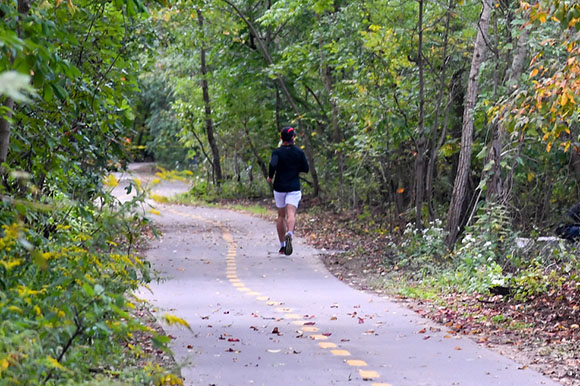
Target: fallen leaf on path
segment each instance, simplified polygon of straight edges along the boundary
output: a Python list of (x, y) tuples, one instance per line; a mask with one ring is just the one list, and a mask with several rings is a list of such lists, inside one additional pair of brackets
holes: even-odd
[(458, 346), (455, 346), (455, 350), (459, 350), (457, 351), (462, 350), (462, 348)]
[(239, 342), (240, 340), (236, 338), (230, 338), (229, 337), (228, 342)]
[(337, 320), (337, 316), (333, 316), (329, 319), (332, 320)]
[(426, 329), (424, 328), (420, 330), (416, 333), (423, 334), (426, 332)]
[(280, 335), (279, 329), (280, 328), (276, 327), (272, 330), (272, 334), (276, 334)]
[(423, 340), (427, 340), (431, 338), (431, 336), (427, 336), (423, 337)]
[(366, 321), (362, 318), (360, 316), (358, 319), (358, 323), (361, 324), (362, 324)]
[(306, 322), (302, 325), (307, 326), (312, 326), (316, 324), (315, 322)]
[(258, 328), (254, 326), (250, 326), (250, 330), (251, 329), (255, 331), (258, 331)]

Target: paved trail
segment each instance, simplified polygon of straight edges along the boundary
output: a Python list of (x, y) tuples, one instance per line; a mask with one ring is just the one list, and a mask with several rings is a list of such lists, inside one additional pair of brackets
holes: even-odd
[(164, 235), (150, 246), (147, 257), (165, 279), (151, 286), (153, 293), (143, 291), (139, 296), (146, 297), (161, 313), (168, 312), (187, 320), (193, 331), (168, 325), (165, 331), (176, 338), (171, 342), (177, 361), (185, 364), (182, 371), (186, 385), (310, 385), (390, 385), (394, 386), (445, 385), (558, 385), (549, 379), (480, 346), (468, 339), (449, 335), (444, 327), (435, 325), (388, 299), (354, 290), (332, 276), (319, 261), (318, 252), (302, 243), (298, 235), (293, 256), (278, 256), (274, 224), (244, 214), (218, 209), (179, 206), (155, 205), (162, 214), (153, 218)]

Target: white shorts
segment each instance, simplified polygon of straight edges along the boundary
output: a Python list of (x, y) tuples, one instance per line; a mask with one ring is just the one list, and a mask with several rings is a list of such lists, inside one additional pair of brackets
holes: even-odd
[(274, 196), (277, 209), (278, 208), (284, 208), (288, 205), (292, 205), (298, 208), (299, 203), (301, 199), (302, 195), (301, 191), (284, 192), (280, 192), (274, 191)]

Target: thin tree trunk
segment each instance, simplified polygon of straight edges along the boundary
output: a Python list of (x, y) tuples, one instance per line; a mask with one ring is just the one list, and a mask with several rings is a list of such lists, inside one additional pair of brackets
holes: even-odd
[[(207, 77), (205, 42), (202, 42), (200, 48), (202, 82), (202, 88), (205, 111), (205, 123), (208, 140), (211, 149), (213, 161), (213, 165), (214, 183), (219, 187), (223, 179), (220, 160), (219, 151), (214, 135), (211, 107)], [(202, 34), (203, 34), (204, 20), (203, 15), (200, 9), (197, 9), (198, 23)]]
[[(505, 202), (507, 198), (505, 184), (509, 181), (502, 179), (501, 156), (503, 145), (503, 138), (504, 128), (499, 122), (495, 122), (492, 127), (493, 132), (487, 162), (491, 164), (490, 175), (490, 180), (487, 185), (486, 199), (490, 201)], [(515, 87), (522, 73), (527, 55), (527, 44), (529, 36), (529, 29), (524, 29), (519, 37), (516, 49), (509, 72), (508, 82), (508, 87)]]
[[(450, 106), (448, 102), (445, 111), (445, 121), (438, 140), (435, 139), (435, 134), (437, 133), (439, 124), (439, 117), (441, 113), (441, 109), (445, 88), (445, 84), (448, 60), (447, 51), (448, 53), (451, 12), (455, 0), (450, 0), (447, 7), (445, 32), (443, 48), (443, 64), (439, 81), (439, 93), (437, 98), (435, 116), (433, 126), (431, 131), (433, 134), (431, 141), (430, 156), (428, 162), (426, 174), (426, 184), (425, 188), (427, 205), (428, 205), (429, 221), (433, 221), (435, 214), (433, 206), (433, 182), (435, 170), (437, 163), (438, 154), (445, 138)], [(449, 93), (449, 100), (451, 100), (453, 92), (454, 86), (452, 81)]]
[[(235, 4), (228, 0), (222, 0), (227, 4), (236, 12), (248, 27), (255, 37), (259, 47), (268, 65), (274, 65), (273, 60), (262, 39), (253, 25)], [(309, 137), (308, 133), (304, 131), (305, 152), (309, 162), (310, 170), (313, 180), (313, 196), (317, 197), (320, 191), (320, 187)], [(301, 113), (283, 78), (278, 74), (276, 74), (276, 78), (284, 95), (288, 101), (299, 123), (299, 127), (302, 128), (302, 120), (300, 119)]]
[(448, 232), (447, 243), (448, 247), (452, 250), (456, 241), (459, 229), (463, 206), (466, 194), (466, 187), (468, 178), (471, 168), (471, 162), (473, 142), (474, 122), (474, 113), (478, 92), (478, 80), (481, 66), (483, 62), (487, 48), (486, 44), (488, 32), (490, 15), (492, 7), (491, 0), (482, 0), (483, 5), (478, 25), (478, 32), (476, 38), (466, 94), (465, 98), (462, 131), (461, 147), (458, 166), (454, 183), (451, 201), (448, 214), (446, 227)]
[(251, 150), (260, 168), (265, 180), (268, 176), (268, 171), (265, 163), (261, 157), (260, 156), (251, 139), (250, 134), (249, 128), (248, 128), (246, 123), (244, 123), (244, 127), (246, 135), (247, 140)]
[(419, 111), (418, 134), (418, 138), (416, 146), (417, 152), (415, 171), (416, 178), (415, 183), (416, 229), (422, 229), (422, 213), (425, 188), (425, 174), (426, 142), (424, 122), (424, 106), (425, 102), (424, 89), (424, 74), (423, 55), (422, 51), (423, 47), (423, 14), (424, 0), (419, 0), (418, 45), (417, 55), (419, 74)]
[[(11, 119), (14, 106), (14, 101), (12, 98), (8, 98), (4, 101), (3, 106), (7, 109), (6, 116), (0, 120), (0, 164), (6, 162), (8, 155), (10, 143), (11, 127), (10, 119)], [(30, 9), (30, 5), (29, 0), (18, 0), (17, 5), (18, 13), (21, 15), (27, 15)], [(3, 169), (4, 168), (0, 169), (0, 174), (4, 174)], [(18, 35), (20, 35), (20, 28), (18, 28)], [(11, 63), (13, 60), (11, 58)]]
[(11, 98), (7, 98), (3, 104), (7, 110), (5, 118), (0, 120), (0, 164), (6, 162), (9, 150), (10, 140), (11, 126), (10, 121), (12, 114), (12, 110), (14, 107), (14, 100)]
[[(339, 110), (335, 100), (333, 98), (333, 90), (332, 71), (329, 65), (325, 63), (321, 67), (321, 74), (325, 90), (328, 96), (331, 109), (330, 114), (331, 112), (330, 120), (332, 128), (332, 136), (334, 144), (338, 147), (342, 140), (342, 135), (339, 124)], [(342, 151), (337, 148), (336, 153), (337, 164), (338, 170), (339, 184), (341, 191), (341, 202), (340, 206), (342, 207), (342, 201), (345, 195), (344, 186), (344, 180), (343, 176), (344, 172), (344, 163)]]

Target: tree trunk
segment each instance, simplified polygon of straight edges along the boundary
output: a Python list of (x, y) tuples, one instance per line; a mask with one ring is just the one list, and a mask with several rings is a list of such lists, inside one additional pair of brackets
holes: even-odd
[(415, 185), (416, 225), (416, 229), (422, 229), (422, 213), (425, 188), (425, 175), (426, 143), (424, 120), (424, 106), (425, 102), (424, 89), (424, 70), (422, 49), (423, 47), (423, 12), (424, 0), (419, 0), (418, 42), (417, 59), (419, 74), (419, 109), (418, 138), (416, 148), (417, 154), (415, 168)]
[[(501, 160), (501, 156), (503, 145), (503, 136), (504, 128), (499, 122), (495, 122), (492, 127), (492, 140), (488, 154), (488, 158), (487, 162), (491, 164), (490, 175), (490, 179), (487, 185), (486, 199), (490, 201), (506, 202), (507, 196), (505, 186), (506, 181), (502, 180)], [(527, 53), (527, 44), (529, 36), (529, 29), (524, 29), (519, 37), (514, 57), (509, 72), (508, 81), (508, 87), (515, 87), (522, 73)]]
[[(207, 77), (205, 42), (202, 41), (200, 48), (202, 83), (202, 88), (205, 111), (205, 126), (209, 144), (211, 149), (213, 161), (213, 171), (214, 183), (219, 187), (223, 179), (222, 174), (219, 152), (214, 135), (213, 124)], [(204, 19), (201, 10), (197, 9), (198, 23), (203, 36)]]
[[(433, 180), (439, 151), (445, 138), (450, 106), (449, 102), (445, 109), (445, 121), (438, 140), (435, 137), (438, 131), (439, 119), (445, 88), (448, 59), (447, 55), (448, 47), (451, 15), (451, 11), (455, 0), (449, 0), (446, 16), (446, 22), (443, 49), (443, 63), (439, 80), (439, 93), (437, 98), (435, 115), (432, 130), (432, 134), (430, 150), (426, 174), (425, 191), (428, 208), (429, 217), (429, 221), (433, 221), (435, 214), (433, 206)], [(452, 100), (453, 87), (452, 83), (449, 93), (449, 99)]]
[[(333, 91), (332, 70), (328, 64), (324, 63), (321, 67), (321, 74), (324, 87), (329, 99), (330, 109), (330, 121), (332, 128), (332, 136), (334, 144), (338, 147), (342, 140), (342, 135), (339, 124), (339, 110), (335, 100), (333, 98)], [(340, 204), (342, 209), (342, 201), (345, 196), (344, 185), (344, 163), (342, 151), (337, 148), (336, 153), (337, 165), (338, 169), (339, 185), (341, 191)], [(323, 46), (321, 42), (319, 46)]]
[[(7, 109), (6, 116), (0, 120), (0, 164), (6, 162), (9, 150), (11, 129), (11, 125), (10, 120), (12, 116), (12, 112), (14, 107), (14, 100), (11, 98), (7, 98), (2, 105)], [(29, 0), (18, 0), (17, 5), (18, 13), (21, 15), (25, 15), (29, 13), (30, 7)], [(20, 30), (18, 30), (18, 35), (20, 35)], [(3, 167), (1, 170), (3, 175)], [(11, 63), (13, 60), (11, 58)]]
[(268, 172), (266, 164), (260, 156), (251, 139), (249, 129), (246, 124), (247, 123), (244, 123), (244, 127), (246, 135), (247, 140), (251, 150), (260, 168), (265, 180), (268, 176)]
[(7, 157), (9, 150), (10, 138), (11, 128), (10, 119), (12, 115), (12, 110), (14, 107), (14, 100), (11, 98), (7, 98), (3, 104), (7, 110), (5, 118), (0, 120), (0, 164), (7, 161)]
[(478, 91), (478, 79), (480, 70), (487, 48), (486, 44), (488, 32), (490, 15), (492, 7), (491, 0), (482, 0), (483, 4), (478, 25), (479, 27), (475, 43), (465, 99), (462, 130), (461, 148), (459, 158), (459, 162), (454, 183), (451, 201), (447, 218), (447, 223), (446, 227), (448, 232), (447, 243), (448, 247), (452, 250), (456, 241), (459, 230), (459, 226), (462, 213), (462, 209), (466, 194), (466, 186), (471, 167), (471, 162), (473, 142), (474, 122), (474, 111), (477, 99)]
[[(267, 64), (271, 66), (274, 64), (269, 52), (262, 39), (253, 25), (235, 4), (228, 0), (222, 0), (227, 4), (236, 12), (251, 31), (255, 37), (261, 51)], [(316, 169), (311, 145), (308, 133), (304, 131), (305, 152), (308, 160), (313, 181), (313, 196), (316, 197), (319, 195), (320, 189), (319, 181)], [(282, 92), (288, 101), (299, 123), (299, 127), (302, 129), (301, 113), (293, 97), (289, 91), (285, 82), (281, 75), (276, 74), (276, 78), (282, 91)]]

